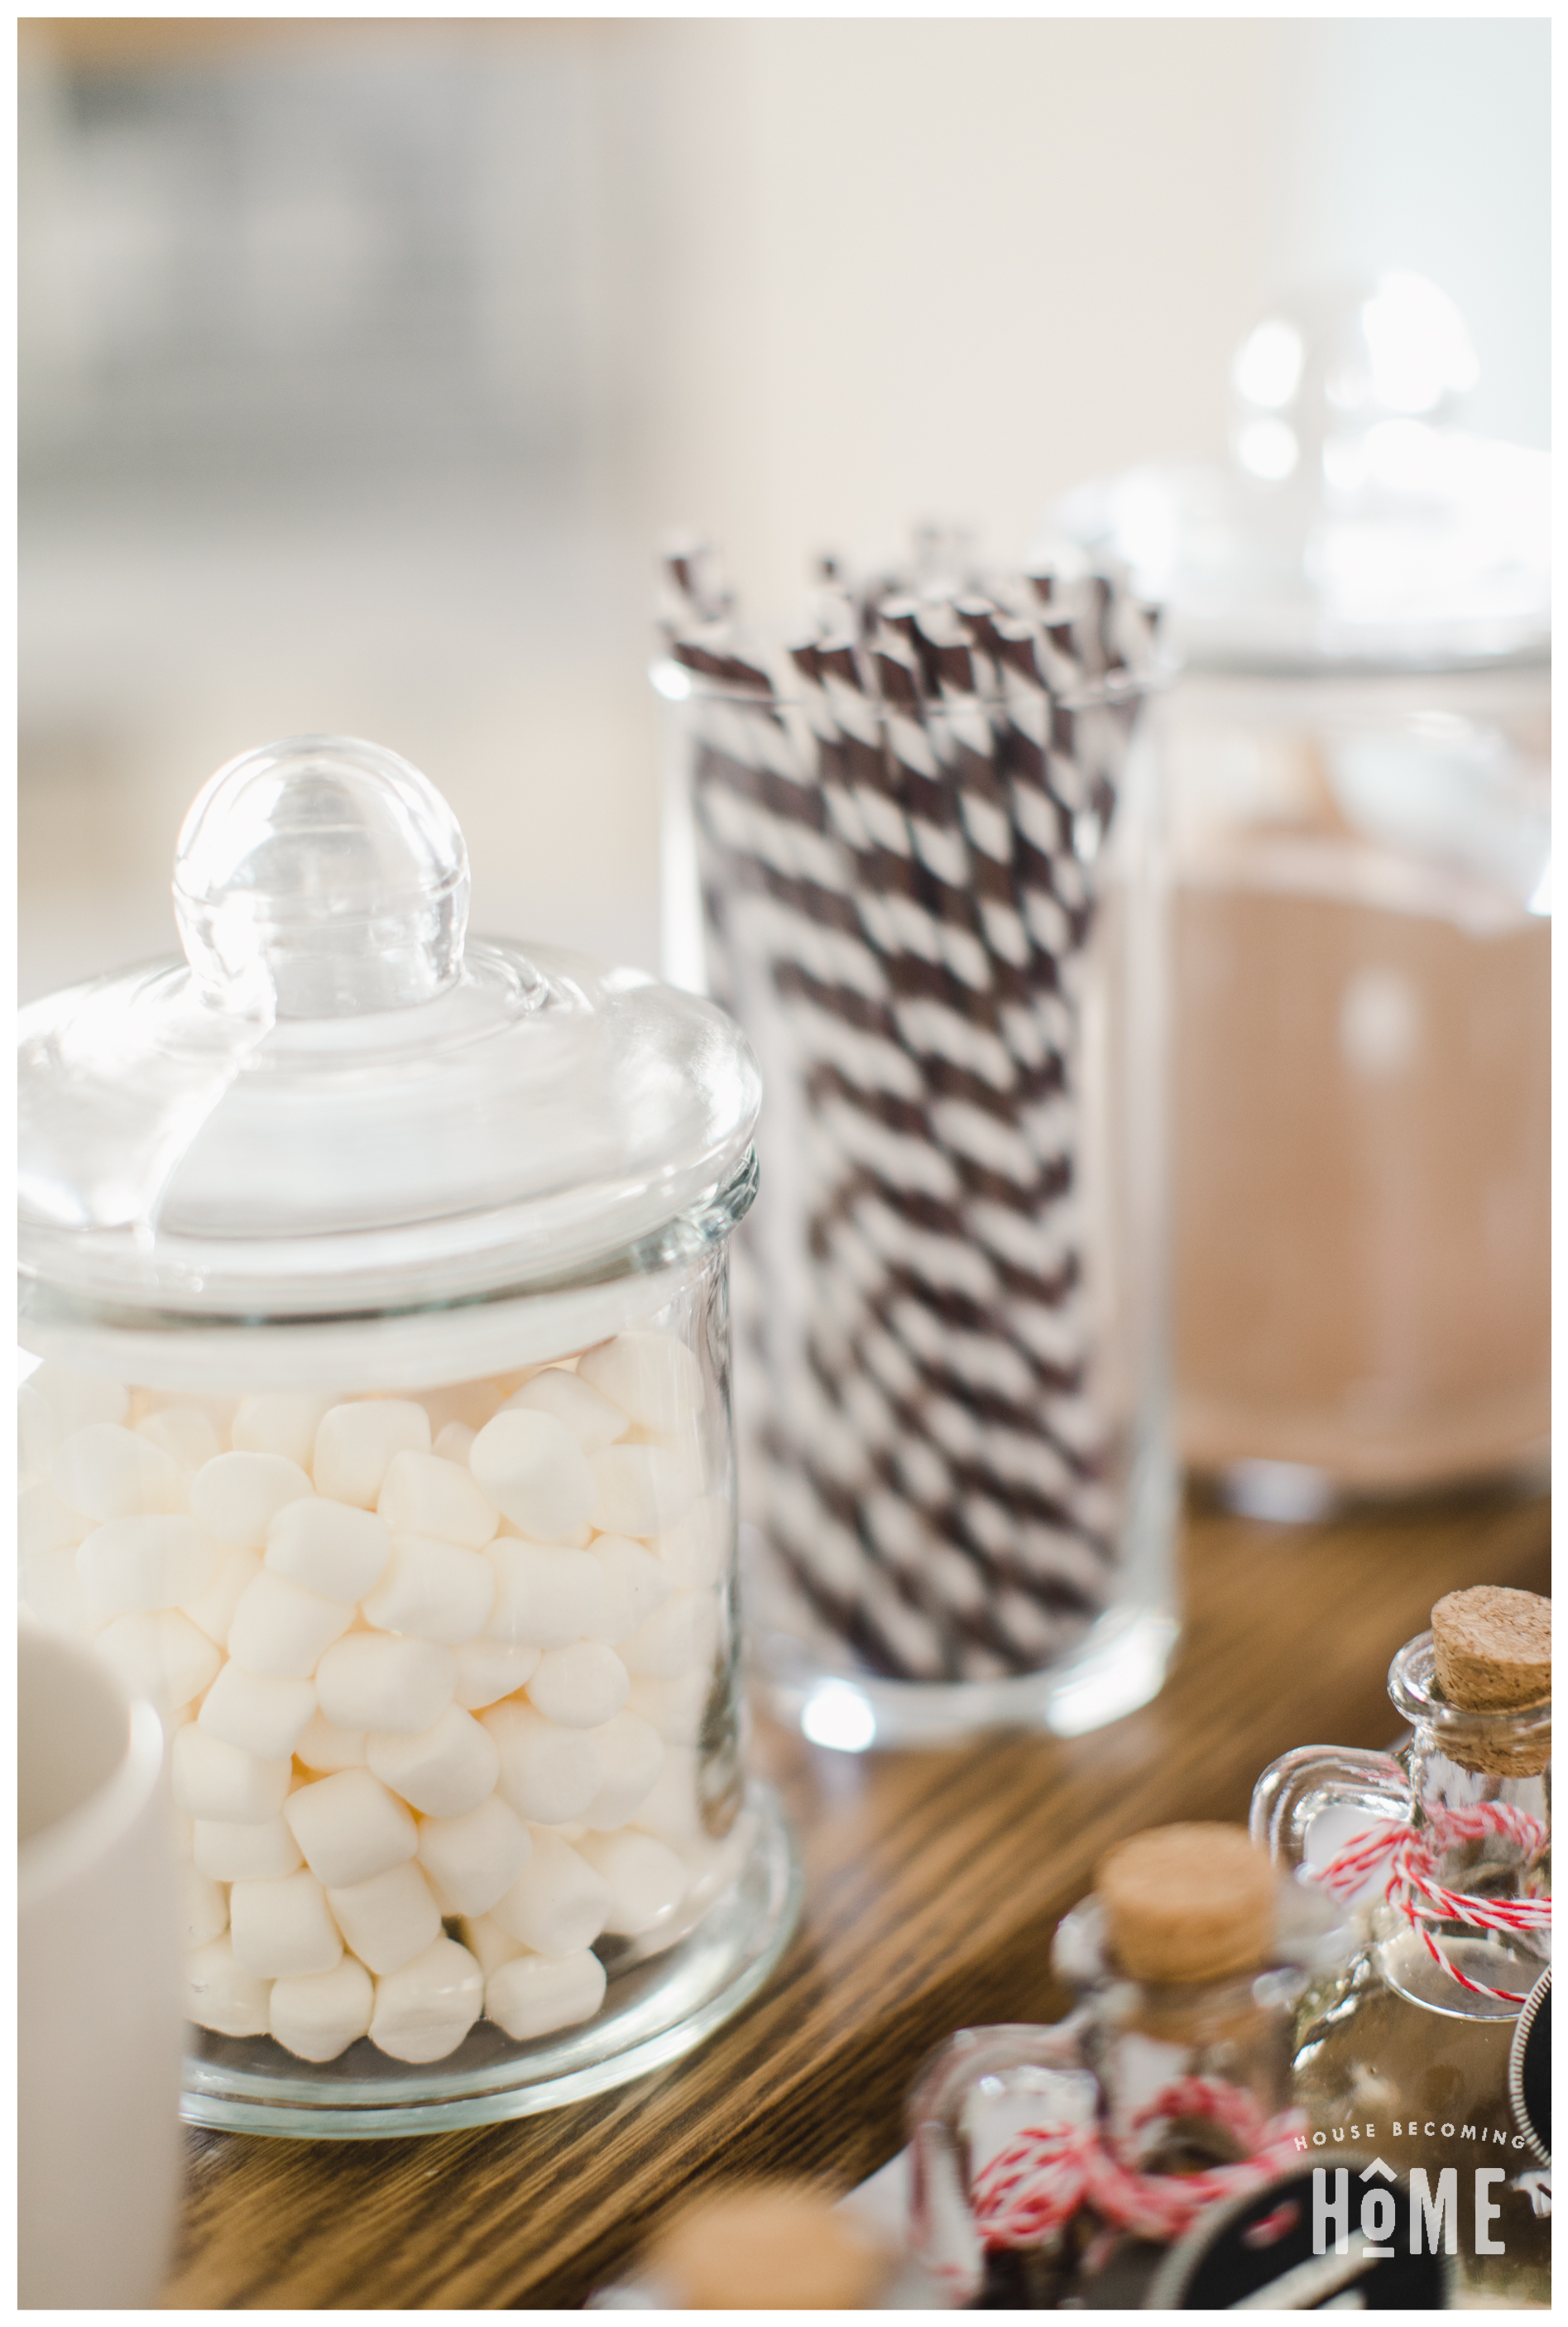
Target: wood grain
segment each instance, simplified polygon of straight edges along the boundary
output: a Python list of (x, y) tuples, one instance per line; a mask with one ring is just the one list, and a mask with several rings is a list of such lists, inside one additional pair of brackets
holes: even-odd
[(816, 2173), (847, 2189), (901, 2145), (901, 2099), (922, 2054), (958, 2025), (1055, 2017), (1066, 2007), (1049, 1974), (1049, 1939), (1057, 1917), (1088, 1888), (1097, 1857), (1115, 1838), (1178, 1818), (1243, 1818), (1257, 1771), (1287, 1746), (1314, 1741), (1379, 1746), (1395, 1727), (1383, 1687), (1388, 1660), (1444, 1592), (1478, 1582), (1548, 1589), (1547, 1506), (1477, 1499), (1289, 1530), (1195, 1510), (1185, 1527), (1187, 1630), (1169, 1683), (1153, 1706), (1076, 1741), (999, 1734), (957, 1751), (857, 1756), (827, 1753), (761, 1723), (756, 1759), (783, 1789), (807, 1866), (802, 1929), (771, 1985), (747, 2012), (685, 2061), (615, 2094), (511, 2125), (400, 2142), (313, 2144), (191, 2132), (183, 2240), (165, 2301), (177, 2307), (566, 2307), (615, 2272), (673, 2201), (714, 2181), (764, 2170)]

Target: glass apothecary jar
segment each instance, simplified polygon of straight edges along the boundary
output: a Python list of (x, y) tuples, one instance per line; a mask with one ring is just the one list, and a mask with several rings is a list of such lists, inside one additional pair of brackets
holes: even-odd
[(1430, 283), (1395, 273), (1364, 289), (1280, 310), (1244, 340), (1232, 369), (1231, 466), (1152, 466), (1078, 491), (1058, 515), (1074, 536), (1122, 555), (1169, 606), (1169, 635), (1187, 668), (1152, 712), (1148, 734), (1169, 803), (1173, 888), (1172, 1127), (1176, 1416), (1183, 1459), (1260, 1516), (1311, 1517), (1341, 1495), (1399, 1493), (1540, 1468), (1548, 1421), (1549, 1015), (1549, 491), (1546, 454), (1475, 438), (1457, 423), (1475, 368), (1461, 319)]
[(672, 967), (730, 1006), (757, 1047), (766, 1079), (769, 1183), (736, 1250), (737, 1383), (751, 1652), (773, 1708), (824, 1746), (922, 1744), (1012, 1722), (1076, 1734), (1120, 1717), (1158, 1692), (1175, 1639), (1174, 1470), (1168, 1425), (1162, 835), (1158, 796), (1135, 733), (1155, 664), (1149, 609), (1080, 558), (1014, 577), (957, 565), (825, 593), (818, 637), (784, 650), (751, 646), (731, 621), (674, 621), (653, 680), (667, 704), (667, 911)]
[(520, 2115), (611, 2086), (679, 2055), (754, 1993), (783, 1948), (799, 1896), (789, 1846), (771, 1797), (747, 1780), (737, 1653), (726, 1242), (754, 1192), (758, 1074), (742, 1036), (711, 1005), (567, 954), (464, 939), (470, 880), (463, 840), (441, 795), (394, 754), (349, 739), (302, 738), (247, 754), (211, 780), (182, 831), (173, 892), (187, 958), (72, 990), (32, 1007), (21, 1022), (21, 1339), (37, 1360), (21, 1387), (21, 1597), (39, 1619), (87, 1636), (164, 1715), (182, 1843), (190, 2047), (183, 2111), (194, 2122), (287, 2135), (385, 2135)]

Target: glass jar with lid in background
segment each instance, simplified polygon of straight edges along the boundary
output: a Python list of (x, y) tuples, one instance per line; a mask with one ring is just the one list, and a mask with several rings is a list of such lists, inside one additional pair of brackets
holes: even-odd
[(87, 1634), (164, 1714), (185, 1857), (190, 2119), (255, 2131), (363, 2135), (493, 2120), (603, 2089), (678, 2054), (740, 2005), (779, 1957), (799, 1896), (787, 1837), (767, 1792), (748, 1785), (738, 1684), (726, 1279), (728, 1235), (752, 1199), (758, 1076), (743, 1040), (717, 1010), (633, 972), (464, 938), (470, 882), (462, 835), (434, 789), (392, 753), (341, 738), (303, 738), (249, 754), (216, 776), (185, 821), (174, 898), (189, 958), (49, 998), (22, 1023), (21, 1336), (35, 1360), (21, 1388), (21, 1594), (40, 1619)]
[(1547, 1425), (1548, 1014), (1548, 602), (1546, 456), (1467, 436), (1453, 418), (1476, 369), (1461, 320), (1431, 284), (1395, 273), (1369, 288), (1281, 311), (1247, 336), (1233, 366), (1232, 469), (1151, 468), (1079, 491), (1058, 512), (1069, 531), (1128, 556), (1143, 586), (1164, 596), (1186, 675), (1151, 714), (1150, 738), (1168, 788), (1174, 899), (1172, 1057), (1176, 1420), (1183, 1458), (1262, 1516), (1312, 1516), (1340, 1493), (1404, 1491), (1537, 1467)]

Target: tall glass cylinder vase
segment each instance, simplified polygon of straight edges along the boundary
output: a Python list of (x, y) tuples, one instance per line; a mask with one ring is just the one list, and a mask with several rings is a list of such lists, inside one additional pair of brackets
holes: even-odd
[(1170, 1560), (1175, 1500), (1167, 1387), (1163, 880), (1159, 806), (1134, 736), (1139, 692), (1124, 672), (1064, 695), (1018, 687), (909, 710), (806, 683), (793, 697), (724, 686), (667, 659), (653, 674), (669, 708), (666, 836), (667, 967), (720, 999), (745, 1027), (763, 1067), (767, 1173), (735, 1248), (736, 1398), (748, 1622), (754, 1659), (774, 1706), (818, 1742), (850, 1749), (936, 1740), (1000, 1722), (1087, 1731), (1142, 1704), (1159, 1688), (1176, 1632)]

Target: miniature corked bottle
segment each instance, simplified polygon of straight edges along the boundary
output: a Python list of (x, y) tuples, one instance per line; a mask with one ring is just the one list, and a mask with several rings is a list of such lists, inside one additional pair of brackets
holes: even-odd
[(1414, 2234), (1454, 2258), (1459, 2304), (1523, 2309), (1550, 2301), (1550, 2174), (1538, 2143), (1510, 2101), (1510, 2058), (1522, 2006), (1550, 1977), (1550, 1603), (1528, 1593), (1481, 1586), (1438, 1601), (1430, 1631), (1408, 1642), (1390, 1666), (1389, 1696), (1414, 1735), (1397, 1755), (1311, 1746), (1288, 1753), (1264, 1773), (1254, 1796), (1253, 1831), (1281, 1867), (1358, 1911), (1358, 1941), (1349, 1963), (1311, 1983), (1296, 2014), (1293, 2093), (1311, 2119), (1312, 2153), (1332, 2173), (1336, 2147), (1353, 2142), (1410, 2178)]
[(779, 2179), (739, 2182), (699, 2196), (679, 2210), (649, 2243), (632, 2276), (597, 2290), (587, 2306), (595, 2309), (836, 2311), (901, 2307), (912, 2296), (899, 2258), (855, 2216), (846, 2214), (818, 2184)]
[(1153, 1830), (1115, 1847), (1099, 1864), (1096, 1892), (1065, 1919), (1057, 1934), (1055, 1967), (1079, 1992), (1079, 2008), (1056, 2027), (963, 2031), (929, 2062), (910, 2099), (914, 2169), (912, 2244), (957, 2303), (985, 2308), (1135, 2308), (1171, 2246), (1206, 2207), (1256, 2191), (1298, 2160), (1306, 2126), (1289, 2098), (1293, 2014), (1311, 1965), (1334, 1943), (1335, 1916), (1326, 1902), (1289, 1892), (1240, 1828), (1199, 1823)]

